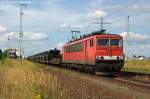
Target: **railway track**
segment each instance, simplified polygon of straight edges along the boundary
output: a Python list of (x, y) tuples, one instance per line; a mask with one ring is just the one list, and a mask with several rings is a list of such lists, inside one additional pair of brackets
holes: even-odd
[(117, 83), (121, 83), (128, 86), (132, 87), (136, 87), (140, 89), (149, 91), (150, 94), (150, 74), (141, 73), (135, 72), (121, 71), (118, 73), (116, 73), (110, 76), (100, 76), (102, 75), (98, 76), (98, 77), (109, 80), (113, 80), (112, 81)]
[(136, 85), (137, 87), (137, 85), (143, 88), (145, 87), (147, 90), (149, 88), (150, 90), (150, 74), (141, 73), (135, 72), (121, 71), (120, 72), (116, 74), (116, 78), (113, 79), (124, 82), (129, 83), (133, 85)]
[[(49, 66), (50, 65), (39, 65), (41, 68), (48, 72), (54, 72), (67, 77), (70, 75), (70, 77), (78, 77), (79, 79), (83, 79), (87, 81), (87, 82), (92, 81), (93, 84), (99, 86), (105, 87), (107, 89), (111, 90), (113, 92), (118, 92), (123, 94), (127, 96), (134, 97), (134, 99), (147, 99), (149, 98), (146, 98), (150, 96), (150, 85), (149, 81), (144, 81), (136, 79), (134, 79), (131, 77), (127, 78), (129, 77), (121, 76), (121, 74), (117, 76), (118, 75), (114, 76), (103, 76), (92, 74), (90, 74), (82, 72), (71, 70), (66, 69), (58, 67), (52, 66), (52, 68), (51, 66), (49, 71)], [(78, 84), (75, 85), (78, 86)], [(144, 74), (143, 75), (145, 78)], [(51, 70), (53, 71), (50, 71)]]
[[(93, 79), (101, 81), (102, 80), (108, 82), (108, 83), (117, 84), (121, 86), (129, 87), (130, 88), (134, 88), (140, 91), (145, 92), (150, 94), (150, 81), (149, 81), (142, 80), (134, 77), (138, 76), (143, 77), (148, 77), (150, 80), (150, 74), (138, 73), (132, 72), (122, 71), (116, 74), (115, 74), (112, 76), (108, 75), (110, 76), (106, 75), (105, 76), (103, 75), (104, 76), (100, 75), (90, 74), (82, 72), (77, 71), (77, 73), (78, 73), (85, 76), (89, 77)], [(61, 69), (65, 69), (63, 68), (52, 66), (59, 69), (59, 68)], [(69, 68), (70, 73), (71, 71), (76, 72), (75, 70), (70, 70)]]
[(150, 83), (146, 81), (142, 81), (134, 79), (131, 79), (122, 77), (118, 77), (113, 79), (118, 82), (125, 83), (128, 85), (138, 87), (145, 90), (146, 89), (147, 91), (148, 89), (150, 93)]
[[(128, 77), (130, 78), (123, 76), (120, 75), (116, 76), (118, 75), (114, 76), (108, 76), (90, 75), (87, 74), (87, 75), (95, 80), (99, 81), (99, 83), (102, 82), (107, 83), (103, 85), (106, 86), (108, 88), (110, 88), (116, 91), (118, 90), (128, 95), (135, 96), (137, 97), (134, 99), (150, 99), (148, 98), (150, 94), (150, 81), (145, 81), (138, 79), (133, 78), (135, 77)], [(145, 75), (149, 77), (149, 74), (142, 74), (141, 76), (145, 77)], [(128, 75), (127, 73), (126, 75)]]
[(122, 86), (122, 85), (126, 87), (133, 88), (135, 88), (140, 91), (145, 92), (150, 94), (150, 74), (141, 73), (135, 72), (121, 71), (118, 73), (113, 74), (111, 75), (105, 75), (105, 74), (103, 75), (99, 74), (101, 75), (90, 74), (86, 74), (85, 72), (85, 76), (86, 75), (93, 78), (100, 80), (109, 81), (107, 82), (113, 83), (117, 83), (117, 84)]

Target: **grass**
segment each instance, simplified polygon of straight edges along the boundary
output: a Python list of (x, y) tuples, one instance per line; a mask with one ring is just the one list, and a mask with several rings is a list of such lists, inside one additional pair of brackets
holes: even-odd
[(150, 60), (127, 60), (129, 61), (125, 61), (125, 63), (124, 70), (137, 72), (150, 73)]
[(45, 72), (36, 65), (31, 62), (23, 60), (14, 60), (6, 59), (4, 62), (0, 61), (0, 98), (3, 99), (64, 99), (63, 97), (63, 93), (61, 90), (61, 88), (57, 78), (53, 74)]
[[(66, 99), (67, 96), (64, 95), (64, 90), (61, 86), (58, 79), (54, 74), (46, 72), (37, 65), (31, 62), (24, 60), (17, 60), (8, 59), (0, 61), (0, 99)], [(142, 72), (150, 73), (150, 61), (148, 60), (129, 60), (131, 61), (126, 61), (125, 64), (124, 70)], [(78, 77), (79, 76), (75, 73), (64, 71), (62, 70), (64, 74)]]

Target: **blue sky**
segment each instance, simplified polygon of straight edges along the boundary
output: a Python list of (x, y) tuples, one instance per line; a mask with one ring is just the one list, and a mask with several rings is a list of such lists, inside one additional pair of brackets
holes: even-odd
[(19, 6), (15, 3), (20, 1), (22, 2), (26, 1), (27, 2), (31, 2), (24, 10), (24, 15), (23, 19), (24, 29), (23, 27), (24, 32), (23, 43), (25, 54), (26, 56), (43, 51), (45, 51), (56, 47), (60, 49), (63, 44), (66, 43), (71, 36), (70, 31), (72, 30), (76, 30), (78, 27), (81, 32), (81, 35), (97, 30), (100, 28), (95, 22), (100, 21), (100, 16), (105, 16), (105, 21), (111, 23), (110, 25), (106, 25), (104, 26), (107, 31), (111, 33), (121, 34), (126, 40), (126, 22), (127, 16), (130, 16), (130, 44), (128, 54), (131, 55), (135, 54), (140, 55), (150, 56), (150, 34), (149, 36), (150, 30), (149, 26), (150, 12), (150, 0), (8, 0), (4, 2), (4, 0), (0, 0), (0, 48), (4, 49), (8, 48), (7, 36), (10, 36), (10, 47), (17, 48), (17, 34), (19, 30)]

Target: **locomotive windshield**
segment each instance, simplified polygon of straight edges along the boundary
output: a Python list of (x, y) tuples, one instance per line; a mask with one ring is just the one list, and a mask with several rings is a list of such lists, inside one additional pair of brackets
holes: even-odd
[(122, 46), (122, 40), (120, 39), (107, 39), (99, 38), (97, 41), (98, 46)]
[(109, 39), (98, 39), (97, 42), (99, 46), (109, 46)]
[(120, 39), (110, 39), (110, 46), (122, 46), (122, 40)]

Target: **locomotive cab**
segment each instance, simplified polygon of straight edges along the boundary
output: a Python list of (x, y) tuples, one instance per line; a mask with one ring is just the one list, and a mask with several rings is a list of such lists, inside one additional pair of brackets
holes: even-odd
[(98, 65), (97, 68), (102, 70), (105, 71), (116, 71), (116, 72), (120, 71), (123, 66), (124, 62), (123, 49), (123, 39), (122, 37), (118, 35), (109, 34), (105, 34), (102, 36), (97, 36), (96, 39), (96, 64)]

